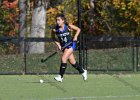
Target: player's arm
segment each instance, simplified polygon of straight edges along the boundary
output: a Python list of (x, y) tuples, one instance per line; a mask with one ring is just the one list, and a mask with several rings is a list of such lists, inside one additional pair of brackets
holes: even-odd
[(77, 41), (78, 36), (79, 36), (81, 29), (78, 27), (74, 25), (70, 25), (68, 26), (70, 30), (75, 30), (76, 32), (76, 34), (74, 36), (73, 41)]
[(53, 28), (51, 35), (52, 38), (55, 43), (59, 49), (60, 51), (61, 49), (61, 47), (60, 43), (55, 37), (56, 30), (54, 29)]

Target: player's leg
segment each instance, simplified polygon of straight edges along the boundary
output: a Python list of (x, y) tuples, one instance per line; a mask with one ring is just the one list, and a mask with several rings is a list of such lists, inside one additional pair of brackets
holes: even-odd
[(64, 51), (63, 55), (62, 53), (61, 62), (59, 74), (56, 78), (55, 76), (55, 80), (62, 82), (63, 78), (63, 76), (67, 67), (67, 61), (69, 57), (72, 53), (73, 52), (72, 48), (67, 49), (67, 47)]
[(84, 70), (78, 63), (78, 61), (77, 63), (74, 57), (74, 54), (72, 53), (69, 57), (69, 61), (72, 66), (79, 71), (80, 74), (82, 74), (84, 80), (87, 80), (87, 70)]
[(69, 61), (72, 66), (80, 72), (78, 73), (83, 73), (84, 71), (80, 65), (79, 66), (78, 61), (77, 63), (74, 57), (74, 54), (72, 53), (69, 57)]

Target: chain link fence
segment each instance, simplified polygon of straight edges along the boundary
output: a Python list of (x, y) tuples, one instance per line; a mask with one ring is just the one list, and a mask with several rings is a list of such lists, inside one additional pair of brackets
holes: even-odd
[[(136, 51), (135, 49), (137, 48), (135, 44), (136, 40), (132, 37), (95, 37), (91, 39), (91, 36), (88, 40), (88, 47), (87, 45), (88, 51), (88, 69), (92, 71), (136, 71), (138, 66), (137, 64), (136, 66), (137, 61), (139, 57), (136, 57), (139, 55), (138, 50)], [(138, 39), (137, 41), (139, 41)]]
[(18, 39), (8, 38), (1, 38), (0, 41), (0, 73), (3, 74), (20, 74), (24, 72), (24, 68), (25, 64), (24, 60), (24, 56), (23, 54), (19, 54), (18, 50), (19, 51)]
[[(31, 37), (30, 35), (32, 15), (34, 9), (33, 6), (34, 2), (32, 0), (21, 0), (22, 5), (20, 5), (20, 10), (18, 7), (10, 9), (6, 1), (7, 9), (4, 3), (1, 3), (0, 18), (0, 74), (35, 74), (58, 73), (60, 64), (60, 57), (63, 52), (59, 52), (53, 55), (57, 50), (55, 45), (51, 39), (51, 31), (54, 24), (54, 17), (58, 12), (65, 13), (68, 18), (67, 20), (72, 23), (72, 22), (76, 25), (80, 24), (82, 31), (82, 35), (80, 43), (77, 48), (76, 52), (74, 52), (77, 61), (82, 63), (82, 68), (87, 68), (89, 72), (98, 71), (140, 71), (140, 52), (139, 48), (140, 38), (129, 37), (125, 37), (127, 33), (125, 33), (126, 30), (131, 31), (136, 30), (135, 23), (131, 20), (124, 17), (126, 16), (118, 16), (118, 12), (122, 10), (113, 8), (112, 4), (112, 0), (106, 0), (108, 1), (100, 0), (91, 0), (93, 5), (94, 6), (90, 7), (89, 0), (85, 0), (77, 2), (76, 0), (51, 0), (47, 5), (47, 16), (45, 33), (45, 37)], [(39, 45), (42, 43), (44, 47), (44, 53), (30, 53), (30, 48), (37, 44)], [(69, 63), (66, 73), (78, 73)], [(22, 31), (19, 36), (19, 23), (24, 27), (20, 27)], [(19, 12), (22, 16), (23, 20), (19, 21)], [(119, 26), (119, 24), (123, 25), (123, 24), (127, 23), (129, 27), (125, 24), (124, 27)], [(124, 37), (118, 37), (116, 34), (118, 33)], [(42, 59), (47, 59), (45, 62), (41, 62)], [(36, 1), (42, 2), (45, 0), (37, 0)], [(102, 34), (104, 30), (106, 35)], [(129, 33), (131, 37), (132, 32)], [(24, 10), (22, 6), (27, 10)], [(28, 1), (24, 3), (23, 1)], [(80, 3), (82, 4), (80, 7)], [(115, 14), (112, 12), (116, 12)], [(39, 49), (33, 48), (37, 50)], [(39, 4), (45, 4), (41, 3)], [(111, 36), (115, 35), (117, 36)]]
[[(9, 37), (11, 38), (0, 38), (0, 46), (1, 44), (0, 53), (0, 74), (39, 74), (54, 73), (54, 74), (59, 72), (59, 71), (61, 60), (60, 56), (62, 55), (62, 52), (57, 50), (55, 43), (50, 39), (44, 38), (27, 38), (23, 40), (24, 39), (13, 38)], [(44, 42), (45, 44), (45, 52), (43, 53), (33, 53), (35, 54), (29, 53), (29, 47), (31, 42), (37, 42), (35, 43)], [(68, 69), (66, 73), (78, 73), (74, 69), (69, 63), (68, 65)], [(20, 40), (24, 42), (24, 51), (21, 55), (20, 50), (19, 43)], [(75, 57), (78, 62), (79, 55), (77, 49), (75, 53)], [(43, 62), (41, 60), (43, 59), (47, 59), (47, 60)], [(54, 56), (53, 54), (57, 51), (57, 52)], [(11, 45), (14, 45), (12, 48)]]
[[(29, 38), (24, 40), (25, 46), (24, 53), (22, 54), (19, 53), (19, 47), (18, 42), (19, 44), (19, 39), (17, 38), (2, 38), (0, 43), (1, 47), (0, 52), (0, 74), (39, 74), (54, 73), (58, 73), (60, 64), (60, 57), (62, 53), (63, 52), (59, 52), (51, 57), (50, 57), (53, 53), (57, 51), (55, 44), (49, 39), (44, 38)], [(87, 50), (87, 57), (84, 58), (86, 62), (85, 61), (85, 65), (90, 72), (95, 71), (138, 71), (140, 70), (139, 63), (140, 63), (139, 58), (140, 51), (139, 50), (139, 39), (135, 39), (132, 37), (114, 37), (110, 38), (100, 37), (95, 37), (93, 38), (95, 39), (86, 41), (88, 42), (86, 46)], [(36, 42), (34, 41), (41, 42), (45, 42), (45, 53), (35, 54), (30, 54), (28, 51), (28, 44), (31, 42)], [(68, 68), (66, 73), (78, 73), (74, 69), (70, 64), (68, 64)], [(79, 52), (77, 47), (77, 51), (75, 53), (76, 60), (79, 61)], [(41, 62), (41, 59), (48, 59), (44, 62)]]

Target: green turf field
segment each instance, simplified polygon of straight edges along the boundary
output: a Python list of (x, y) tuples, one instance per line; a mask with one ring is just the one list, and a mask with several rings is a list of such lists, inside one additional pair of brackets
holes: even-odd
[[(100, 75), (91, 74), (89, 75), (88, 76), (88, 80), (84, 82), (81, 77), (81, 75), (66, 75), (65, 78), (62, 83), (56, 82), (54, 79), (53, 81), (54, 75), (1, 75), (0, 78), (0, 100), (140, 100), (140, 74), (134, 74), (116, 75), (98, 74)], [(40, 78), (41, 79), (42, 79), (46, 82), (42, 83), (39, 83)]]

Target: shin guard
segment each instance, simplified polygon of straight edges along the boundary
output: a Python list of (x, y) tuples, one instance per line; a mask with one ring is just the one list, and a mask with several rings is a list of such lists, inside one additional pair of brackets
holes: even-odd
[(63, 79), (63, 76), (67, 67), (67, 63), (61, 63), (60, 70), (59, 74), (60, 74)]

